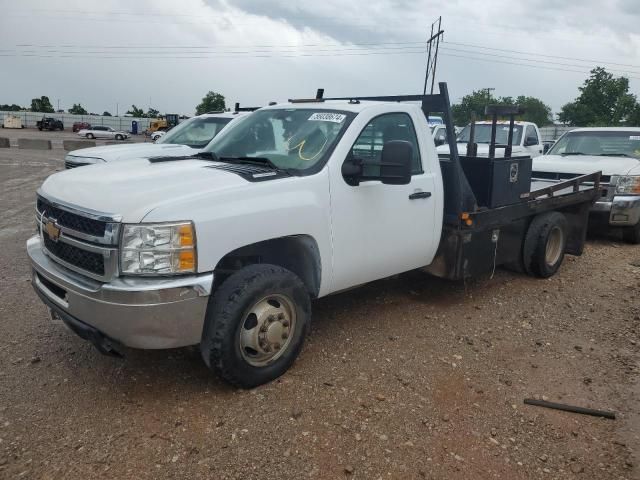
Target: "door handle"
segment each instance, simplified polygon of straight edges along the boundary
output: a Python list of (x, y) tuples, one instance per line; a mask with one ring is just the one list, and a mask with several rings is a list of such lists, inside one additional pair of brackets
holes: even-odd
[(415, 199), (428, 198), (431, 196), (431, 192), (416, 192), (409, 195), (409, 199), (411, 200)]

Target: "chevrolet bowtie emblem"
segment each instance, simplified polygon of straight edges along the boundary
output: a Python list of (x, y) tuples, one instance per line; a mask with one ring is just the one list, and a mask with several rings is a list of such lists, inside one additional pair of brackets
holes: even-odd
[(60, 234), (60, 229), (58, 225), (57, 227), (56, 220), (54, 219), (48, 219), (48, 221), (45, 226), (45, 231), (49, 237), (51, 241), (57, 242), (59, 238)]

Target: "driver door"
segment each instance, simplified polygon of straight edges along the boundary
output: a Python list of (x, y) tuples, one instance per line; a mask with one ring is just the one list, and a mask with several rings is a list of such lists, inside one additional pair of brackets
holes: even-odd
[(435, 252), (435, 203), (431, 195), (436, 187), (434, 172), (424, 171), (421, 153), (412, 118), (407, 112), (382, 114), (371, 119), (362, 130), (347, 155), (364, 161), (364, 176), (374, 176), (380, 173), (380, 166), (366, 165), (367, 161), (379, 162), (384, 144), (392, 140), (402, 140), (410, 142), (413, 147), (412, 177), (408, 185), (387, 185), (378, 180), (364, 181), (356, 186), (348, 185), (340, 171), (331, 173), (331, 218), (333, 242), (333, 275), (332, 290), (336, 291), (430, 264)]

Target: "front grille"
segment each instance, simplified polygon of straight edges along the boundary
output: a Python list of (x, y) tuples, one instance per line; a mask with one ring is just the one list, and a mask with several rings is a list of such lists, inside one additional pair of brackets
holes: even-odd
[(63, 210), (52, 205), (41, 198), (37, 198), (37, 209), (40, 215), (44, 212), (46, 217), (51, 218), (55, 218), (58, 224), (73, 230), (90, 235), (98, 237), (104, 237), (107, 223), (105, 222), (89, 218)]
[(47, 235), (43, 235), (45, 248), (53, 255), (63, 261), (69, 264), (97, 275), (104, 275), (105, 271), (103, 254), (87, 251), (66, 243), (52, 241)]

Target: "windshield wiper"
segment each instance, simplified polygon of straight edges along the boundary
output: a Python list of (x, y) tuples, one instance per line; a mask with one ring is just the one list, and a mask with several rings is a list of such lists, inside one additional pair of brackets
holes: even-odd
[(564, 156), (582, 155), (586, 155), (585, 153), (581, 152), (566, 152), (559, 155)]
[(602, 154), (598, 154), (598, 156), (616, 156), (621, 157), (638, 158), (631, 155), (624, 153), (600, 153)]
[(218, 157), (217, 156), (214, 152), (205, 151), (201, 151), (193, 155), (193, 157), (205, 160), (218, 161), (219, 161)]
[(233, 162), (249, 164), (254, 164), (262, 166), (266, 166), (274, 170), (278, 171), (289, 172), (285, 169), (280, 168), (267, 158), (263, 157), (251, 157), (247, 156), (231, 157), (221, 156), (223, 157), (216, 157), (216, 161), (227, 162)]

